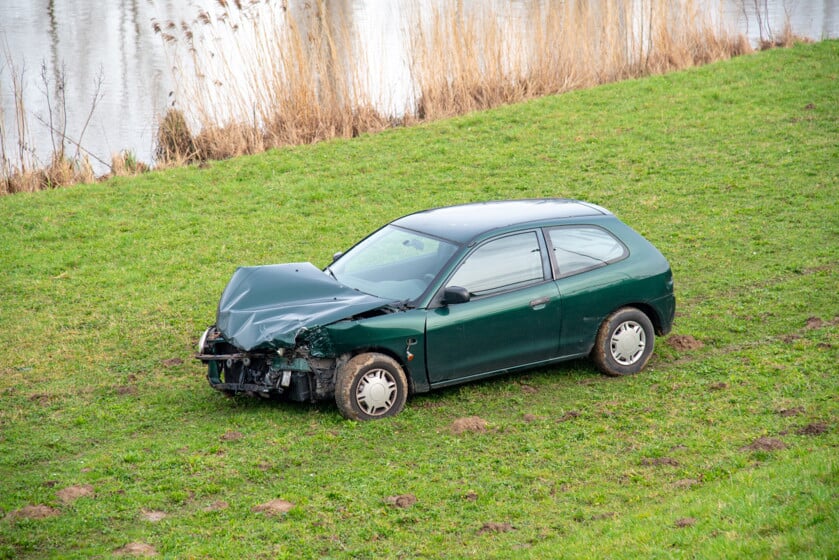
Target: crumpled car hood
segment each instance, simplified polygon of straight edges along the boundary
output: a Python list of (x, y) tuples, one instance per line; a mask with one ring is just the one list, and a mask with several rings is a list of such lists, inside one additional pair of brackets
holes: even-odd
[(221, 296), (217, 312), (217, 327), (229, 342), (245, 351), (261, 348), (293, 347), (297, 336), (303, 329), (313, 329), (390, 304), (394, 302), (361, 292), (343, 285), (310, 263), (292, 263), (266, 266), (241, 267), (236, 270)]

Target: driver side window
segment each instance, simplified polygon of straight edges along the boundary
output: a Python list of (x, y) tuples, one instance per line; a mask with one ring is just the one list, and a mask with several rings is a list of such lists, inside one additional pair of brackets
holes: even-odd
[(480, 246), (468, 256), (461, 266), (450, 279), (447, 285), (464, 287), (471, 293), (478, 296), (544, 280), (542, 257), (538, 240), (535, 232), (525, 232), (492, 240)]

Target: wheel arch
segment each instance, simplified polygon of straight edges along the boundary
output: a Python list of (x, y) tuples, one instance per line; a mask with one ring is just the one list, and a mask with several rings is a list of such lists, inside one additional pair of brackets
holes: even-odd
[(375, 346), (367, 346), (354, 349), (350, 353), (348, 360), (365, 353), (377, 353), (387, 356), (395, 361), (403, 371), (407, 380), (408, 390), (408, 397), (412, 396), (416, 392), (414, 379), (411, 370), (402, 356), (387, 347)]
[(662, 320), (655, 308), (651, 304), (640, 302), (634, 303), (627, 303), (616, 308), (609, 313), (605, 320), (617, 311), (623, 308), (635, 308), (644, 313), (650, 320), (653, 326), (654, 331), (656, 335), (660, 335), (664, 334)]

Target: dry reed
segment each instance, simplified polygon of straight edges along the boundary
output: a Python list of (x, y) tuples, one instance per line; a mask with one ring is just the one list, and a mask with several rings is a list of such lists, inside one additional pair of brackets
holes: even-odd
[[(176, 79), (176, 100), (158, 122), (155, 156), (158, 168), (261, 152), (272, 147), (307, 143), (377, 131), (396, 125), (441, 118), (612, 81), (681, 69), (752, 51), (746, 37), (728, 32), (721, 24), (722, 2), (716, 14), (697, 0), (577, 0), (513, 3), (464, 3), (459, 0), (440, 0), (434, 9), (418, 3), (408, 26), (410, 67), (414, 90), (411, 106), (403, 115), (384, 114), (368, 97), (369, 87), (360, 73), (366, 68), (365, 54), (352, 23), (351, 0), (295, 2), (217, 0), (215, 10), (200, 10), (192, 21), (153, 22), (153, 30), (160, 35)], [(0, 194), (44, 189), (94, 179), (90, 163), (80, 156), (80, 141), (74, 157), (65, 157), (66, 130), (58, 130), (59, 142), (49, 163), (40, 167), (32, 151), (21, 83), (23, 76), (8, 56), (15, 102), (15, 142), (9, 142), (0, 113)], [(129, 153), (115, 154), (110, 165), (112, 174), (134, 174), (148, 169)], [(788, 26), (763, 46), (789, 45), (797, 39)]]
[(544, 4), (506, 5), (506, 13), (475, 7), (469, 12), (449, 6), (432, 14), (425, 25), (416, 26), (412, 39), (412, 71), (416, 84), (418, 117), (425, 119), (434, 119), (492, 107), (533, 97), (601, 84), (631, 77), (667, 72), (734, 56), (751, 50), (745, 37), (731, 34), (714, 23), (690, 0), (642, 0), (634, 2), (616, 2), (609, 0), (569, 0)]
[[(746, 38), (728, 33), (692, 0), (569, 0), (562, 2), (474, 4), (445, 0), (432, 9), (418, 4), (409, 24), (411, 76), (415, 87), (412, 107), (403, 115), (384, 115), (365, 95), (369, 89), (359, 75), (366, 62), (348, 18), (348, 3), (319, 0), (295, 10), (287, 5), (255, 1), (246, 5), (219, 1), (220, 13), (199, 12), (194, 21), (155, 23), (175, 63), (178, 75), (178, 97), (190, 103), (167, 113), (160, 126), (157, 154), (159, 161), (192, 162), (258, 152), (276, 146), (308, 143), (380, 130), (394, 124), (436, 119), (631, 77), (666, 72), (750, 52)], [(213, 46), (224, 43), (226, 48), (217, 54)]]
[[(25, 69), (16, 65), (7, 48), (4, 53), (9, 70), (14, 108), (14, 135), (7, 134), (2, 106), (0, 106), (0, 195), (51, 189), (72, 184), (92, 182), (96, 179), (92, 166), (87, 155), (82, 155), (81, 141), (98, 101), (102, 82), (101, 75), (97, 80), (95, 93), (88, 116), (78, 140), (73, 140), (67, 132), (65, 93), (66, 87), (63, 69), (57, 72), (55, 88), (47, 76), (46, 66), (42, 64), (41, 73), (44, 92), (54, 92), (55, 98), (46, 93), (47, 99), (48, 115), (46, 119), (38, 117), (42, 124), (48, 128), (53, 146), (53, 151), (48, 162), (44, 165), (38, 161), (31, 137), (27, 111), (24, 96)], [(69, 143), (76, 148), (72, 156), (67, 156), (66, 147)]]
[[(191, 100), (188, 105), (169, 111), (162, 121), (158, 138), (157, 157), (163, 161), (191, 161), (223, 158), (263, 151), (276, 146), (310, 143), (336, 137), (349, 137), (386, 128), (390, 123), (365, 97), (366, 88), (358, 73), (365, 64), (350, 29), (343, 24), (348, 8), (345, 2), (328, 3), (323, 0), (296, 9), (272, 2), (252, 2), (248, 4), (219, 2), (223, 10), (216, 16), (202, 10), (192, 22), (156, 24), (155, 28), (161, 35), (173, 59), (178, 78), (178, 98)], [(223, 52), (216, 53), (214, 45), (225, 44)]]
[(112, 176), (136, 176), (149, 170), (149, 166), (141, 161), (137, 160), (135, 155), (129, 151), (125, 150), (113, 155), (110, 167)]

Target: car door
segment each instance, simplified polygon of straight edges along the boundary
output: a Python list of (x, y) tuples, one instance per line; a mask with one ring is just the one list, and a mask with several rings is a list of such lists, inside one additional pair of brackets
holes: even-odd
[(599, 327), (606, 316), (632, 297), (627, 291), (629, 283), (627, 277), (619, 263), (629, 255), (628, 248), (610, 232), (603, 228), (594, 225), (581, 224), (551, 228), (547, 233), (547, 240), (553, 252), (557, 268), (557, 284), (563, 304), (563, 313), (560, 337), (560, 355), (564, 357), (587, 354), (592, 347)]
[(499, 236), (479, 245), (467, 255), (445, 285), (466, 287), (471, 297), (468, 302), (448, 304), (428, 311), (426, 323), (426, 351), (429, 380), (432, 385), (440, 386), (513, 368), (542, 362), (556, 356), (559, 344), (559, 319), (560, 301), (557, 288), (552, 280), (546, 246), (540, 232), (534, 230)]

